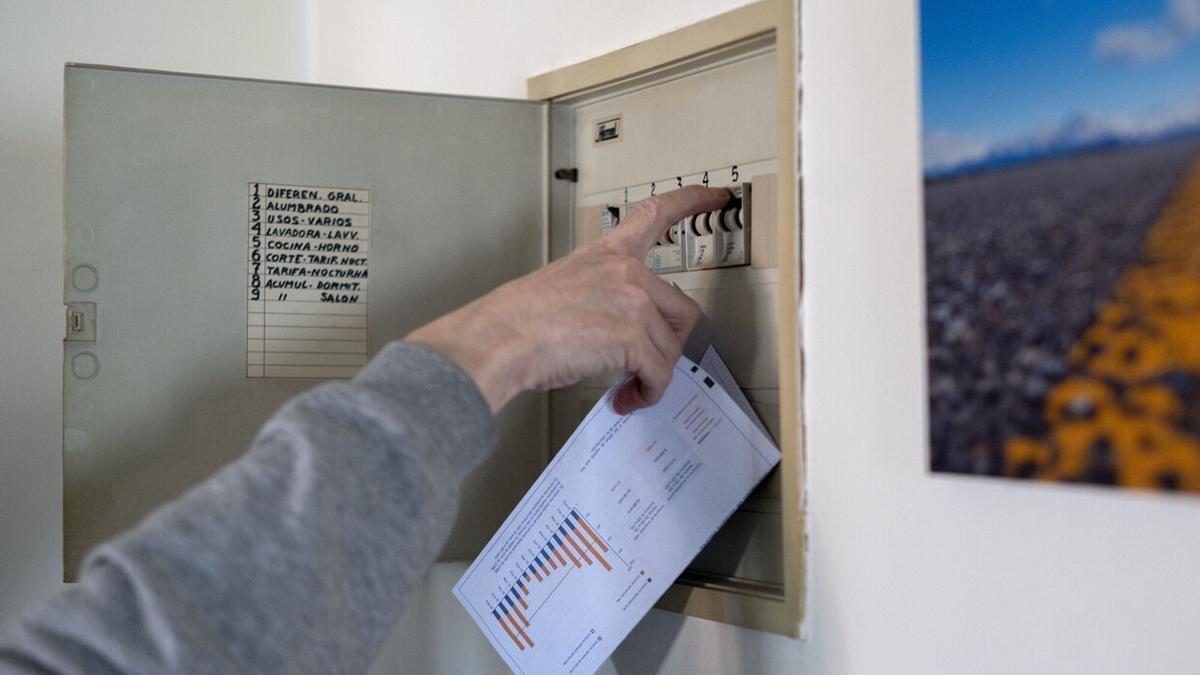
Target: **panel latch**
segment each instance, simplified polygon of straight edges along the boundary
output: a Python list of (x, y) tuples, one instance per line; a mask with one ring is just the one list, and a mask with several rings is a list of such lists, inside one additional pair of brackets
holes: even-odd
[(97, 334), (97, 304), (93, 302), (75, 302), (66, 304), (66, 329), (65, 342), (95, 342)]

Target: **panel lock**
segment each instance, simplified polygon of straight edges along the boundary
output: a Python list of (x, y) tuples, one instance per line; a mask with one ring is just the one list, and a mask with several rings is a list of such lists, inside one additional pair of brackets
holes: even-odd
[(97, 305), (93, 302), (75, 302), (67, 304), (66, 319), (66, 329), (65, 342), (95, 342), (97, 334)]

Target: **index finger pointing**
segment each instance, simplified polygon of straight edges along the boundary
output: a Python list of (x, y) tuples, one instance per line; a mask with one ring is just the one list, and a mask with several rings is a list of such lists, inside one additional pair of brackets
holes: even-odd
[(730, 192), (722, 188), (708, 188), (696, 185), (692, 185), (643, 200), (629, 216), (603, 240), (614, 249), (641, 260), (650, 248), (673, 223), (694, 214), (716, 210), (724, 206), (730, 197)]

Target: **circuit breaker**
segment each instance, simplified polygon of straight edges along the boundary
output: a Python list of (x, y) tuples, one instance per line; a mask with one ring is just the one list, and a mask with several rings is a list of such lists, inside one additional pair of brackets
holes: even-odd
[[(348, 377), (389, 341), (610, 231), (648, 197), (692, 183), (731, 189), (726, 207), (675, 223), (647, 253), (645, 265), (698, 301), (707, 315), (697, 339), (714, 344), (784, 453), (783, 463), (730, 519), (661, 603), (667, 609), (793, 635), (801, 616), (803, 572), (795, 299), (799, 286), (796, 232), (794, 131), (794, 75), (792, 3), (767, 0), (609, 55), (530, 80), (531, 100), (517, 101), (342, 88), (73, 65), (66, 69), (65, 112), (64, 566), (70, 579), (86, 551), (239, 456), (268, 416), (290, 397), (324, 380)], [(519, 396), (498, 416), (499, 449), (463, 486), (460, 514), (442, 559), (473, 558), (616, 373), (552, 393)]]
[[(694, 215), (673, 224), (648, 250), (645, 260), (646, 267), (657, 273), (664, 273), (738, 266), (750, 264), (751, 219), (750, 183), (742, 183), (729, 188), (732, 197), (726, 206), (718, 210)], [(621, 206), (607, 206), (599, 213), (601, 236), (606, 235), (637, 207), (637, 203), (628, 203)], [(682, 176), (679, 181), (682, 188)]]

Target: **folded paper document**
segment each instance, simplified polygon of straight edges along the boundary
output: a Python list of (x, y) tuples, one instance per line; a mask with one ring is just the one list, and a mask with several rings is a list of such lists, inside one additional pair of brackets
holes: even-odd
[(710, 348), (698, 365), (684, 357), (677, 362), (672, 382), (659, 404), (624, 417), (616, 414), (610, 404), (620, 382), (606, 392), (454, 587), (454, 593), (514, 672), (529, 675), (548, 673), (594, 673), (781, 457), (716, 352)]

